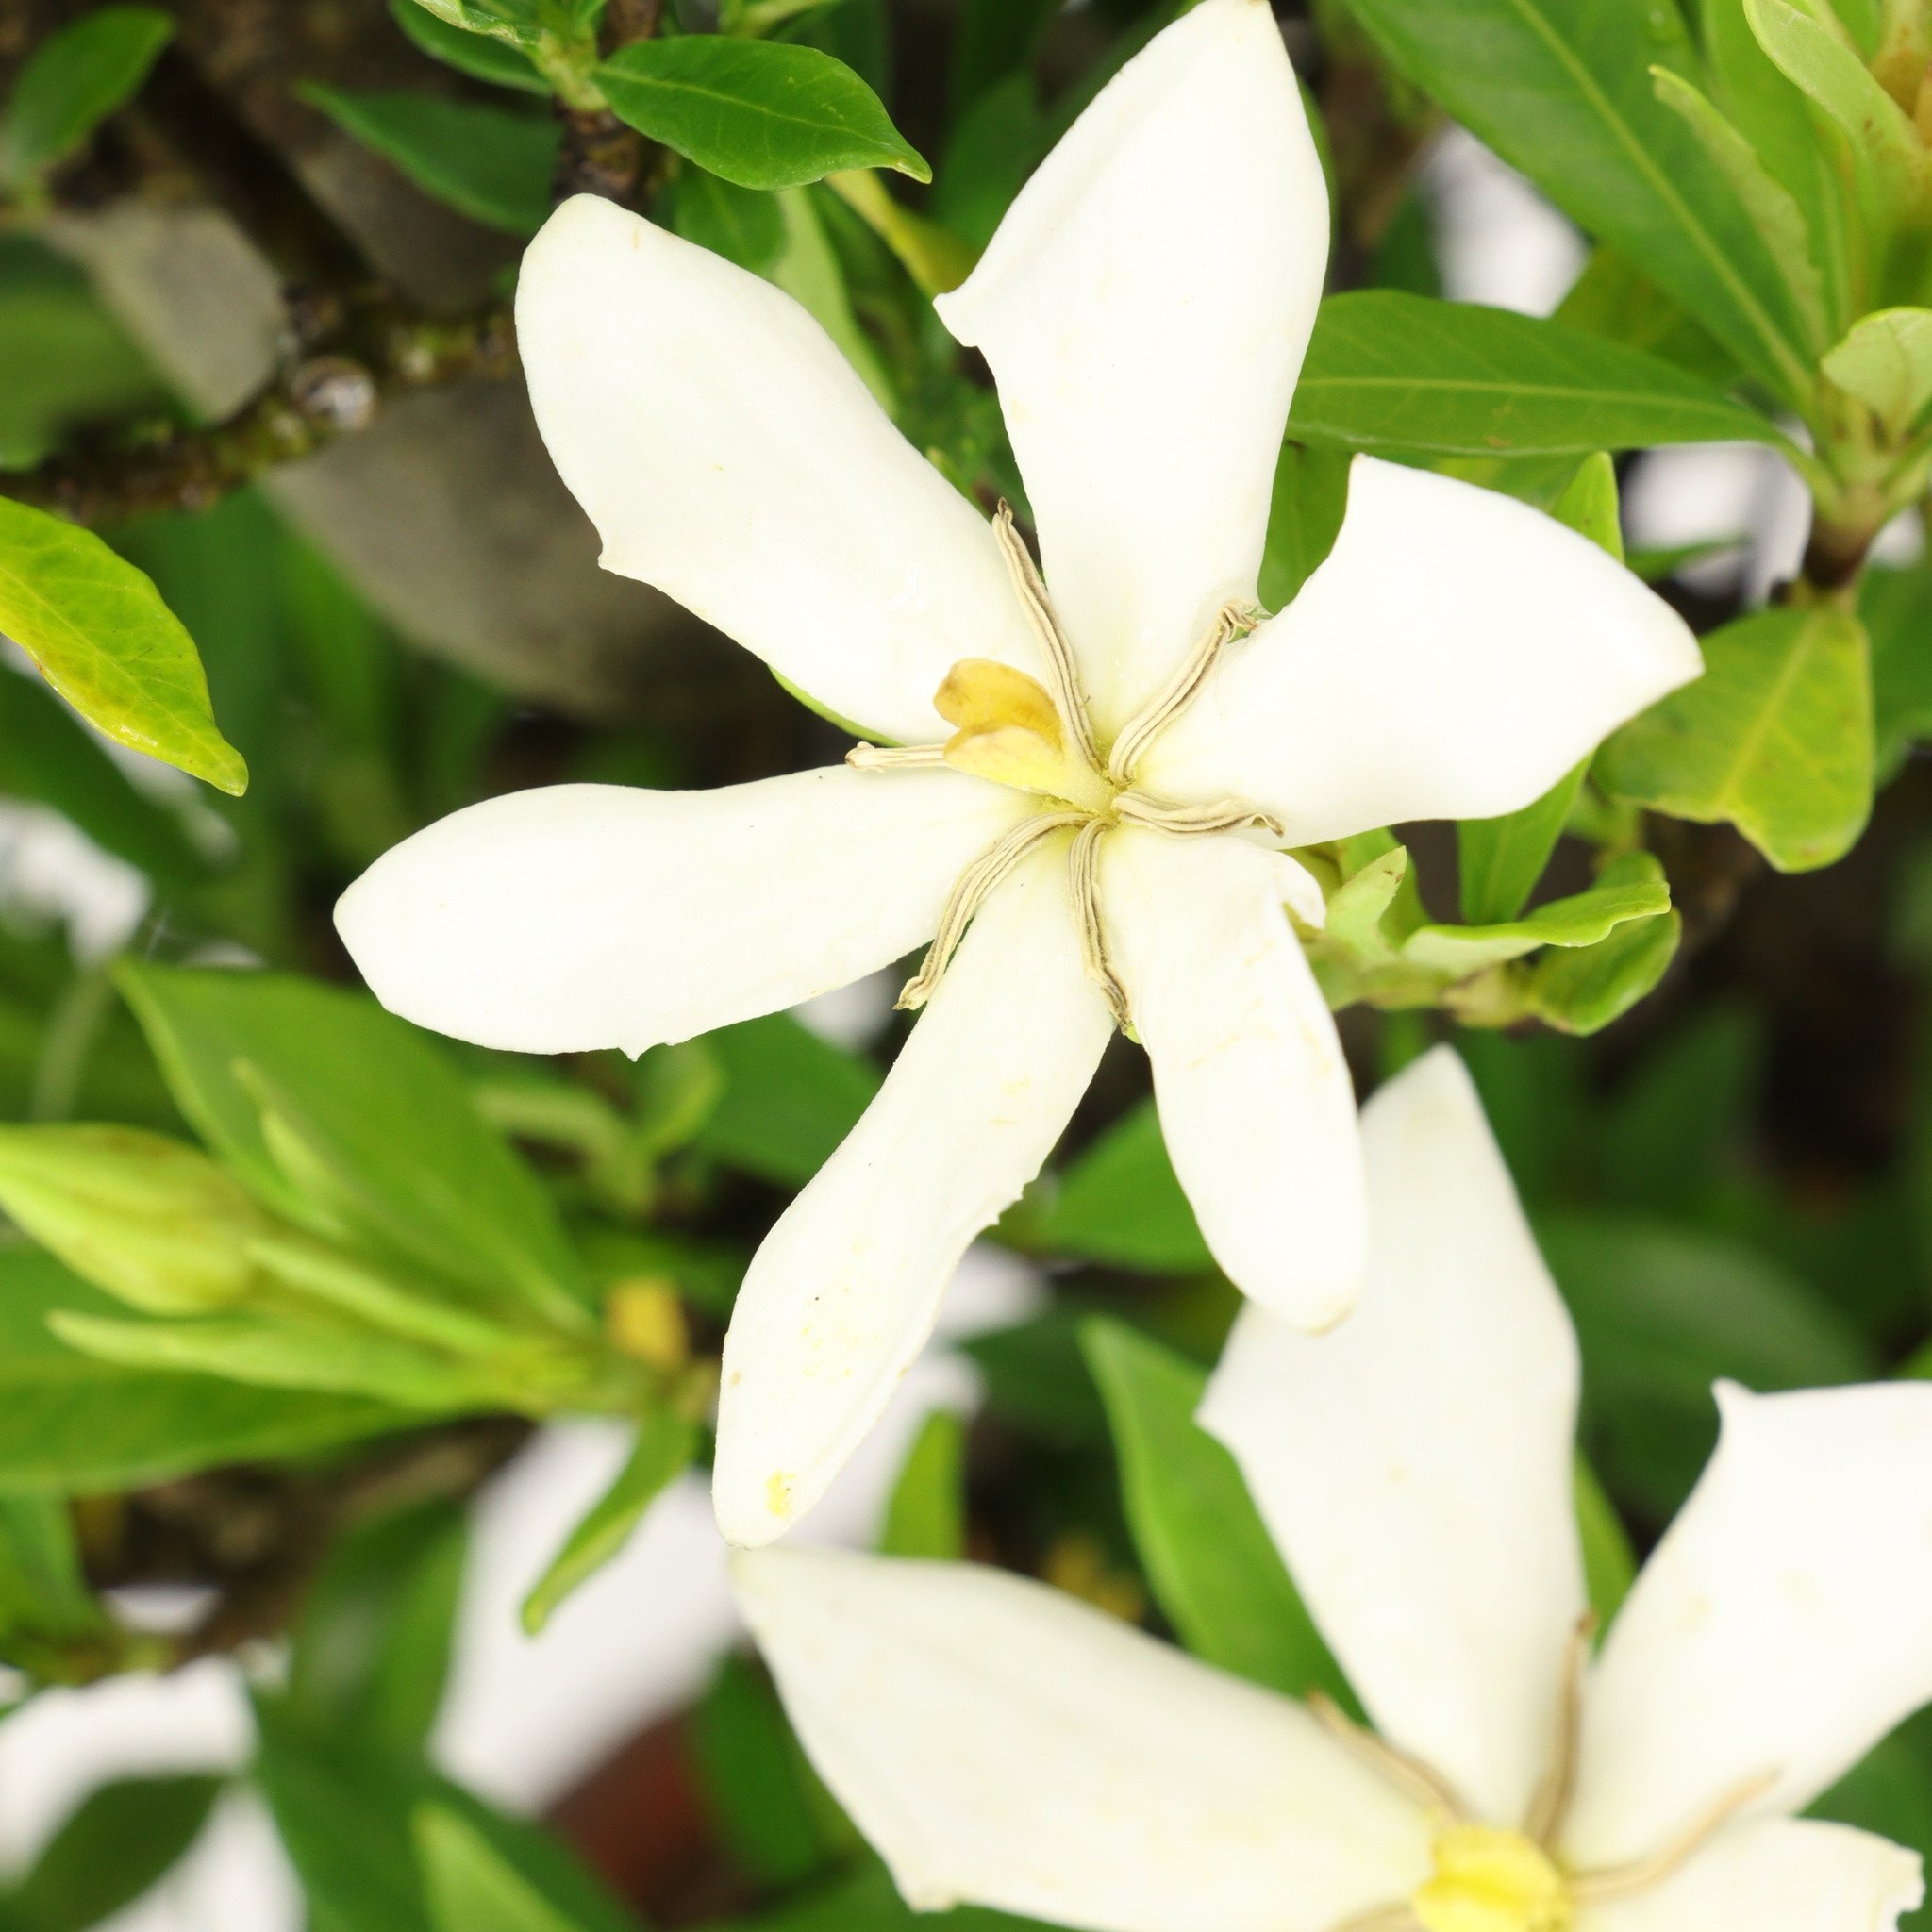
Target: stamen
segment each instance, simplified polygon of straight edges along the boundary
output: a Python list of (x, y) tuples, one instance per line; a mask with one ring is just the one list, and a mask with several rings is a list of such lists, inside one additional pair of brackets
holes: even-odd
[(1560, 1682), (1554, 1747), (1549, 1773), (1537, 1791), (1524, 1826), (1525, 1835), (1545, 1848), (1553, 1847), (1565, 1821), (1574, 1790), (1580, 1732), (1585, 1674), (1597, 1624), (1594, 1611), (1587, 1611), (1578, 1619), (1567, 1649)]
[(1746, 1807), (1778, 1782), (1778, 1774), (1768, 1772), (1737, 1787), (1657, 1852), (1644, 1858), (1578, 1876), (1571, 1884), (1572, 1896), (1577, 1905), (1595, 1905), (1625, 1898), (1657, 1887), (1681, 1868)]
[(1058, 829), (1089, 822), (1084, 812), (1068, 810), (1037, 815), (1013, 828), (981, 855), (960, 874), (942, 908), (938, 929), (918, 974), (905, 985), (895, 1004), (898, 1010), (916, 1010), (927, 1001), (939, 986), (951, 957), (975, 912), (988, 895), (1041, 841)]
[(941, 767), (945, 763), (943, 744), (903, 746), (881, 746), (862, 742), (852, 747), (845, 756), (844, 763), (861, 771), (883, 771)]
[(1356, 1724), (1326, 1693), (1317, 1690), (1308, 1691), (1306, 1704), (1313, 1716), (1334, 1738), (1388, 1782), (1428, 1809), (1437, 1811), (1453, 1821), (1466, 1821), (1473, 1815), (1452, 1785), (1432, 1768), (1369, 1731)]
[(1131, 1017), (1125, 990), (1113, 970), (1108, 953), (1098, 891), (1098, 859), (1100, 841), (1108, 828), (1105, 821), (1091, 818), (1076, 833), (1069, 856), (1070, 891), (1080, 940), (1085, 974), (1102, 990), (1118, 1026), (1124, 1032), (1130, 1030)]
[(1074, 655), (1057, 620), (1036, 564), (1017, 529), (1010, 506), (1002, 499), (991, 525), (1024, 609), (1041, 645), (1048, 667), (1052, 695), (1080, 755), (1096, 771), (1102, 769), (1098, 750), (1091, 729)]
[(1229, 641), (1254, 628), (1264, 614), (1255, 606), (1232, 601), (1222, 608), (1208, 631), (1195, 645), (1163, 689), (1123, 729), (1114, 744), (1107, 764), (1107, 775), (1116, 786), (1128, 786), (1141, 758), (1160, 731), (1186, 708), (1200, 691), (1222, 651)]
[(1120, 821), (1174, 836), (1208, 835), (1256, 825), (1279, 838), (1285, 836), (1285, 828), (1277, 818), (1240, 799), (1229, 798), (1200, 806), (1170, 806), (1137, 792), (1128, 791), (1118, 794), (1110, 807)]

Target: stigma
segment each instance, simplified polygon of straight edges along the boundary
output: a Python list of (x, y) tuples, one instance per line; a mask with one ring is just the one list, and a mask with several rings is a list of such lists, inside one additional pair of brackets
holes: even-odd
[(1438, 1832), (1432, 1844), (1433, 1874), (1409, 1899), (1409, 1912), (1424, 1932), (1569, 1932), (1574, 1914), (1574, 1902), (1561, 1872), (1548, 1852), (1523, 1832), (1472, 1823), (1457, 1823)]

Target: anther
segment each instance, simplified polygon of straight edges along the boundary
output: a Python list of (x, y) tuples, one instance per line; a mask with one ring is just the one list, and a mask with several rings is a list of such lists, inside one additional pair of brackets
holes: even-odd
[(1567, 1648), (1560, 1679), (1554, 1746), (1549, 1772), (1537, 1791), (1524, 1824), (1524, 1834), (1545, 1849), (1553, 1847), (1566, 1819), (1574, 1790), (1580, 1734), (1585, 1676), (1598, 1621), (1593, 1611), (1586, 1611), (1577, 1621)]
[(1049, 673), (1050, 688), (1055, 703), (1081, 758), (1097, 772), (1103, 767), (1093, 736), (1074, 656), (1054, 612), (1038, 568), (1017, 528), (1009, 504), (1001, 499), (991, 526), (1025, 615), (1040, 643)]
[(1651, 1890), (1676, 1873), (1742, 1810), (1778, 1782), (1778, 1774), (1767, 1773), (1736, 1787), (1658, 1851), (1641, 1859), (1583, 1874), (1572, 1881), (1571, 1892), (1577, 1905), (1608, 1903)]
[(1115, 741), (1108, 761), (1107, 775), (1117, 787), (1130, 785), (1137, 764), (1156, 737), (1190, 706), (1205, 684), (1223, 649), (1236, 638), (1253, 629), (1264, 614), (1257, 607), (1242, 602), (1229, 602), (1221, 608), (1208, 631), (1198, 641), (1160, 691), (1125, 725)]
[(1278, 839), (1286, 835), (1281, 820), (1241, 800), (1231, 798), (1196, 806), (1170, 806), (1130, 791), (1116, 795), (1110, 808), (1119, 821), (1174, 836), (1198, 836), (1253, 827), (1266, 830)]
[(943, 743), (908, 746), (882, 746), (860, 742), (847, 751), (844, 761), (848, 766), (863, 771), (885, 771), (943, 767), (945, 762)]
[(1102, 990), (1117, 1025), (1124, 1032), (1130, 1030), (1131, 1019), (1127, 995), (1108, 958), (1098, 889), (1099, 844), (1109, 825), (1104, 820), (1090, 819), (1074, 836), (1069, 857), (1070, 892), (1080, 941), (1085, 974)]
[(1310, 1690), (1306, 1701), (1310, 1713), (1332, 1737), (1387, 1782), (1421, 1805), (1453, 1822), (1466, 1822), (1471, 1816), (1468, 1807), (1450, 1782), (1428, 1765), (1354, 1723), (1326, 1692)]
[(916, 975), (906, 984), (895, 1004), (899, 1010), (915, 1010), (924, 1006), (939, 986), (953, 953), (979, 907), (992, 891), (1041, 840), (1059, 829), (1090, 823), (1085, 812), (1069, 810), (1041, 814), (1023, 822), (984, 852), (960, 874), (943, 906), (935, 937)]

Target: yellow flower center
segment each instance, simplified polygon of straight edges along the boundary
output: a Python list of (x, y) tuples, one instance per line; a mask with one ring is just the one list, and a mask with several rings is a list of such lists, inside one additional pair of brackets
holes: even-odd
[(1574, 1918), (1574, 1905), (1564, 1878), (1548, 1853), (1524, 1834), (1512, 1830), (1468, 1823), (1451, 1825), (1437, 1834), (1432, 1846), (1434, 1873), (1410, 1898), (1410, 1911), (1426, 1932), (1568, 1932)]

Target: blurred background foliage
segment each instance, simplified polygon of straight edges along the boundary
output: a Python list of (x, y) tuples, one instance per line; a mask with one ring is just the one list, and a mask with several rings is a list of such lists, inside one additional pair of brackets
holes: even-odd
[[(739, 1659), (542, 1828), (505, 1816), (440, 1775), (426, 1752), (450, 1661), (471, 1495), (550, 1416), (622, 1418), (636, 1447), (611, 1489), (528, 1580), (531, 1628), (613, 1553), (704, 1441), (717, 1341), (752, 1248), (875, 1090), (902, 1023), (843, 1046), (782, 1014), (647, 1055), (537, 1062), (423, 1037), (355, 991), (328, 910), (358, 871), (407, 833), (479, 796), (561, 779), (701, 786), (836, 759), (846, 740), (664, 599), (593, 569), (594, 540), (548, 471), (517, 385), (504, 311), (518, 246), (562, 191), (611, 192), (790, 290), (825, 325), (901, 425), (967, 491), (1022, 497), (992, 396), (932, 316), (1041, 153), (1173, 8), (1139, 0), (738, 0), (537, 5), (535, 0), (183, 0), (163, 11), (13, 0), (0, 18), (10, 204), (0, 231), (0, 496), (103, 532), (192, 636), (222, 739), (251, 774), (233, 797), (120, 751), (11, 654), (0, 675), (0, 1647), (9, 1698), (232, 1653), (251, 1667), (264, 1793), (319, 1932), (594, 1932), (649, 1923), (856, 1932), (909, 1916), (804, 1760), (757, 1665)], [(1285, 602), (1333, 540), (1352, 446), (1437, 463), (1530, 498), (1619, 550), (1618, 484), (1654, 443), (1749, 440), (1788, 452), (1816, 511), (1807, 559), (1769, 611), (1747, 610), (1745, 567), (1704, 547), (1630, 556), (1717, 642), (1690, 770), (1646, 720), (1518, 823), (1380, 836), (1318, 854), (1336, 909), (1318, 957), (1363, 1090), (1442, 1036), (1464, 1051), (1584, 1341), (1582, 1511), (1597, 1600), (1609, 1608), (1714, 1442), (1714, 1378), (1767, 1389), (1932, 1372), (1932, 568), (1879, 532), (1922, 494), (1932, 361), (1908, 321), (1847, 358), (1862, 317), (1920, 313), (1923, 153), (1873, 158), (1740, 39), (1741, 8), (1602, 2), (1607, 99), (1709, 201), (1755, 302), (1688, 300), (1712, 260), (1653, 236), (1562, 74), (1531, 75), (1538, 114), (1504, 117), (1454, 36), (1485, 32), (1505, 79), (1523, 50), (1486, 0), (1332, 0), (1282, 21), (1322, 120), (1337, 203), (1334, 288), (1283, 455), (1263, 596)], [(969, 1343), (986, 1395), (972, 1424), (937, 1413), (916, 1441), (880, 1535), (903, 1554), (976, 1556), (1039, 1574), (1266, 1683), (1345, 1691), (1221, 1452), (1189, 1419), (1234, 1308), (1168, 1167), (1138, 1054), (1113, 1053), (1054, 1164), (994, 1233), (1050, 1283), (1041, 1313)], [(1441, 306), (1434, 199), (1417, 164), (1450, 113), (1533, 175), (1593, 242), (1558, 325)], [(146, 1890), (203, 1830), (220, 1781), (169, 1776), (105, 1786), (0, 1892), (6, 1932), (80, 1932)], [(812, 48), (864, 135), (798, 160), (795, 180), (743, 180), (729, 139), (641, 108), (660, 49)], [(1914, 1720), (1821, 1807), (1932, 1852), (1932, 1731)], [(1913, 8), (1843, 6), (1830, 45), (1895, 98), (1926, 65)], [(1699, 75), (1761, 146), (1757, 174), (1666, 83), (1649, 64)], [(158, 1635), (117, 1613), (130, 1586), (192, 1584), (192, 1621)], [(1571, 45), (1590, 8), (1523, 0)]]

